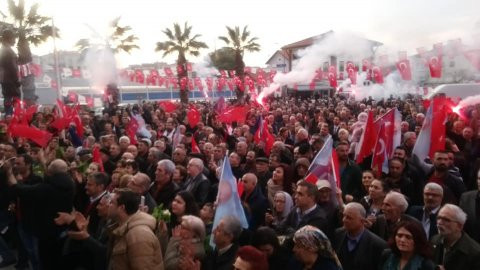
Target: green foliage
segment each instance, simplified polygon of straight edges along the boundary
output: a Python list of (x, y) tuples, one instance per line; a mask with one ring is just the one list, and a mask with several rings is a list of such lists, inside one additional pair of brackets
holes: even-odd
[(211, 60), (212, 65), (217, 69), (220, 70), (232, 70), (234, 69), (236, 64), (235, 61), (235, 50), (229, 47), (224, 47), (220, 49), (213, 52), (209, 53), (209, 56)]

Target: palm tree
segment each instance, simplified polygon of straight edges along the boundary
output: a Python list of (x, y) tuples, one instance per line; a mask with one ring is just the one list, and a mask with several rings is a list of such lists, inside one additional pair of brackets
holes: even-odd
[[(256, 42), (259, 38), (255, 37), (250, 38), (250, 33), (247, 28), (249, 27), (245, 25), (241, 33), (239, 27), (232, 28), (228, 26), (226, 26), (228, 34), (228, 37), (224, 36), (220, 36), (219, 39), (225, 42), (228, 47), (232, 48), (235, 52), (235, 70), (236, 74), (243, 83), (244, 77), (244, 70), (245, 64), (243, 60), (244, 53), (245, 51), (250, 52), (260, 51), (260, 45)], [(236, 90), (237, 99), (239, 103), (243, 103), (244, 93), (242, 90), (237, 87)]]
[[(32, 56), (30, 48), (30, 44), (37, 46), (47, 41), (51, 37), (55, 36), (58, 37), (58, 29), (49, 24), (51, 18), (44, 16), (38, 14), (39, 3), (32, 4), (27, 14), (26, 10), (24, 0), (19, 0), (17, 5), (14, 0), (8, 0), (8, 11), (9, 15), (6, 21), (11, 22), (13, 29), (12, 29), (19, 38), (17, 43), (18, 51), (18, 64), (23, 65), (32, 62)], [(29, 75), (21, 79), (23, 90), (35, 91), (34, 77), (33, 75)], [(5, 18), (6, 16), (2, 11), (1, 15)]]
[(121, 17), (117, 17), (110, 23), (109, 28), (109, 32), (105, 40), (100, 41), (101, 44), (92, 44), (90, 39), (79, 39), (75, 45), (82, 55), (83, 58), (85, 54), (89, 49), (91, 49), (96, 46), (104, 47), (110, 49), (115, 53), (123, 52), (130, 53), (134, 49), (139, 49), (139, 46), (135, 43), (139, 38), (133, 34), (128, 34), (133, 29), (129, 26), (120, 26), (119, 23)]
[(159, 52), (163, 52), (163, 57), (173, 53), (178, 53), (177, 64), (177, 76), (180, 87), (180, 99), (182, 103), (188, 103), (188, 84), (184, 84), (180, 83), (183, 78), (187, 79), (188, 73), (186, 67), (187, 60), (185, 55), (199, 56), (199, 50), (203, 48), (208, 48), (208, 46), (203, 42), (196, 40), (202, 35), (196, 34), (191, 37), (192, 26), (189, 26), (187, 22), (185, 22), (183, 31), (178, 23), (174, 23), (173, 30), (167, 28), (162, 32), (167, 36), (168, 40), (163, 42), (157, 42), (155, 51)]

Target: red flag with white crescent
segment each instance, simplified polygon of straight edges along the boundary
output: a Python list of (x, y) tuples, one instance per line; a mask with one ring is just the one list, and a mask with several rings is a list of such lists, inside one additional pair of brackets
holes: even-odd
[(385, 130), (385, 125), (383, 122), (380, 127), (380, 129), (377, 136), (377, 140), (374, 148), (374, 152), (372, 160), (372, 166), (370, 167), (376, 171), (377, 175), (376, 175), (378, 179), (382, 176), (382, 172), (388, 173), (388, 165), (387, 163), (388, 159), (386, 147), (386, 143), (388, 139)]
[(328, 78), (330, 86), (336, 88), (338, 86), (337, 81), (337, 74), (336, 67), (334, 66), (330, 66), (328, 69)]
[(373, 81), (374, 79), (375, 83), (382, 84), (384, 83), (383, 74), (381, 68), (377, 66), (374, 66), (372, 69), (373, 77)]
[(357, 153), (356, 162), (360, 164), (363, 160), (363, 159), (371, 154), (374, 147), (377, 139), (376, 137), (377, 133), (376, 128), (374, 124), (374, 120), (373, 111), (370, 110), (368, 114), (367, 121), (363, 132), (359, 142), (358, 144), (359, 146)]
[(405, 60), (401, 60), (396, 63), (396, 66), (403, 80), (409, 81), (412, 79), (412, 75), (411, 71), (410, 62), (408, 59), (403, 59)]
[(200, 153), (200, 150), (196, 141), (194, 137), (195, 136), (192, 136), (191, 147), (191, 153)]
[(348, 77), (350, 80), (352, 84), (356, 85), (357, 73), (354, 63), (349, 61), (348, 63), (347, 61), (346, 69)]
[(428, 64), (430, 72), (431, 77), (434, 78), (441, 78), (442, 74), (442, 57), (438, 55), (432, 55), (434, 56), (430, 56), (428, 60)]

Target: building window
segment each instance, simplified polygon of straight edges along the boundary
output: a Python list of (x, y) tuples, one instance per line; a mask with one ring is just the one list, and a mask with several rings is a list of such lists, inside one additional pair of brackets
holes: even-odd
[(455, 61), (450, 61), (449, 66), (450, 67), (455, 67)]
[(323, 71), (326, 72), (328, 71), (329, 66), (329, 62), (324, 62), (323, 67)]
[(339, 64), (339, 71), (342, 72), (344, 71), (344, 61), (340, 61)]

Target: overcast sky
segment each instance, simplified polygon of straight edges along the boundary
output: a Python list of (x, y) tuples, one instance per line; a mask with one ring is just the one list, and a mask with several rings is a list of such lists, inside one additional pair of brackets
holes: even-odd
[[(210, 48), (202, 51), (201, 59), (210, 51), (223, 46), (223, 42), (217, 39), (219, 35), (226, 35), (225, 25), (231, 26), (248, 24), (252, 34), (260, 39), (261, 52), (248, 54), (245, 59), (248, 66), (263, 66), (269, 57), (281, 46), (293, 42), (331, 30), (338, 31), (348, 30), (367, 38), (379, 41), (385, 44), (385, 51), (407, 50), (409, 54), (415, 53), (415, 48), (422, 46), (429, 47), (434, 43), (460, 38), (466, 43), (470, 43), (475, 23), (480, 22), (480, 0), (328, 0), (296, 0), (292, 1), (280, 0), (275, 1), (261, 0), (228, 1), (210, 0), (40, 0), (36, 1), (26, 0), (28, 6), (33, 2), (40, 2), (40, 14), (54, 17), (56, 26), (60, 29), (62, 38), (56, 42), (59, 49), (73, 50), (75, 42), (81, 38), (89, 37), (93, 34), (88, 25), (102, 35), (106, 32), (106, 27), (113, 18), (121, 16), (121, 24), (131, 25), (139, 40), (140, 50), (134, 50), (131, 55), (119, 54), (119, 62), (123, 65), (158, 61), (162, 62), (161, 54), (154, 52), (155, 42), (164, 40), (165, 36), (161, 31), (176, 22), (188, 21), (193, 27), (193, 32), (202, 35), (201, 40), (207, 43)], [(32, 48), (35, 54), (44, 54), (53, 51), (52, 41), (38, 48)], [(0, 1), (0, 10), (6, 11), (6, 1)], [(167, 57), (164, 61), (172, 62), (175, 57)]]

